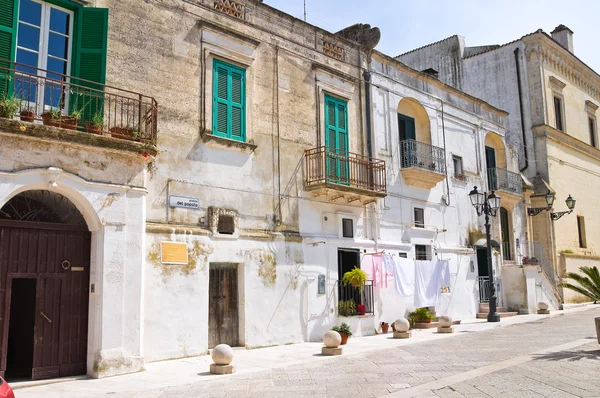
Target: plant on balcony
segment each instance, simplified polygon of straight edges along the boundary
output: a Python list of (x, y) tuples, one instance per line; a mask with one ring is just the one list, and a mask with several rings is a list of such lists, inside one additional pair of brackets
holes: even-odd
[(348, 338), (352, 336), (352, 333), (350, 327), (347, 323), (343, 323), (339, 326), (333, 326), (331, 330), (338, 332), (342, 338), (342, 340), (341, 344), (343, 345), (347, 343)]
[(415, 323), (430, 323), (433, 317), (432, 315), (427, 308), (419, 308), (414, 311), (409, 313), (409, 319), (410, 323), (414, 326)]
[(341, 316), (350, 316), (356, 314), (357, 309), (354, 299), (344, 301), (344, 300), (338, 302), (338, 314)]
[(35, 118), (36, 115), (34, 111), (28, 106), (26, 106), (26, 108), (21, 110), (20, 113), (20, 120), (22, 121), (29, 122), (33, 122)]
[(536, 257), (530, 257), (524, 256), (522, 259), (523, 264), (528, 265), (535, 265), (539, 264), (539, 259)]
[(571, 272), (567, 273), (566, 278), (574, 281), (578, 283), (578, 285), (574, 285), (568, 282), (564, 282), (559, 285), (574, 291), (592, 300), (596, 303), (600, 301), (600, 272), (597, 266), (589, 267), (584, 266), (579, 268), (580, 273), (575, 273)]
[(342, 280), (345, 285), (349, 284), (355, 287), (358, 287), (362, 292), (362, 290), (367, 279), (366, 273), (359, 268), (354, 266), (354, 269), (345, 273)]
[(16, 98), (9, 98), (6, 94), (2, 94), (4, 95), (0, 98), (0, 117), (7, 118), (12, 118), (15, 113), (19, 110), (20, 104), (19, 100)]
[(80, 111), (76, 111), (69, 115), (63, 115), (59, 108), (54, 108), (50, 110), (45, 112), (41, 115), (44, 125), (47, 125), (55, 127), (60, 127), (72, 130), (77, 130), (79, 120), (81, 113)]
[(455, 180), (462, 181), (466, 181), (467, 178), (466, 177), (464, 174), (455, 174), (454, 177)]
[(132, 126), (128, 125), (126, 127), (116, 126), (109, 129), (110, 133), (112, 137), (120, 138), (135, 141), (140, 141), (140, 133), (138, 129)]
[(96, 111), (96, 112), (90, 120), (86, 122), (86, 130), (88, 133), (95, 134), (101, 134), (102, 129), (104, 124), (103, 115), (104, 114), (100, 111)]

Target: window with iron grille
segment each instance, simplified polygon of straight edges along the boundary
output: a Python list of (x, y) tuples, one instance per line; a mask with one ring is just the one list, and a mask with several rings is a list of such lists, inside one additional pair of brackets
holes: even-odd
[(430, 259), (428, 253), (428, 246), (426, 245), (415, 245), (415, 259), (418, 260), (428, 260)]
[(246, 140), (245, 121), (246, 117), (245, 112), (245, 70), (239, 67), (214, 59), (213, 64), (213, 135), (244, 142)]
[(424, 209), (420, 208), (414, 208), (414, 223), (415, 227), (420, 228), (424, 228)]
[(354, 236), (353, 223), (353, 219), (343, 218), (342, 221), (342, 236), (345, 238), (353, 238)]

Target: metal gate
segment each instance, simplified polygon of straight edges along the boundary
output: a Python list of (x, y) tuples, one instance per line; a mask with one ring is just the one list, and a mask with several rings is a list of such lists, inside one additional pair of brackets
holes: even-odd
[(86, 374), (88, 323), (88, 292), (90, 269), (90, 249), (91, 235), (86, 226), (61, 224), (44, 222), (10, 221), (0, 220), (0, 318), (2, 322), (0, 330), (0, 375), (4, 376), (7, 369), (7, 351), (8, 347), (12, 281), (17, 278), (36, 279), (33, 342), (33, 366), (31, 374), (32, 379), (39, 379)]
[(479, 302), (481, 303), (485, 303), (489, 302), (489, 289), (490, 285), (489, 278), (488, 276), (479, 276), (477, 277), (479, 288)]
[(219, 344), (227, 344), (231, 346), (239, 346), (239, 340), (238, 291), (238, 270), (236, 264), (220, 263), (210, 263), (209, 280), (209, 348), (212, 348)]

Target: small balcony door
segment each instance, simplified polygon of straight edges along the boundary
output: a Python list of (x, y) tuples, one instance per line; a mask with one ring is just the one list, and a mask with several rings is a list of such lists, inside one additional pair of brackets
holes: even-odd
[(325, 98), (325, 124), (326, 128), (325, 141), (325, 145), (327, 148), (325, 152), (326, 159), (326, 173), (328, 182), (349, 185), (350, 181), (349, 174), (348, 150), (347, 103), (348, 102), (326, 95)]
[(404, 152), (408, 153), (401, 153), (401, 157), (402, 161), (401, 167), (405, 168), (410, 166), (416, 164), (415, 160), (416, 155), (416, 151), (411, 151), (409, 146), (404, 147), (402, 143), (407, 140), (416, 140), (415, 119), (401, 114), (398, 114), (398, 118), (399, 136), (401, 148), (404, 148)]
[(496, 160), (495, 149), (486, 145), (485, 149), (486, 161), (489, 190), (497, 190), (496, 172), (495, 167), (496, 169)]

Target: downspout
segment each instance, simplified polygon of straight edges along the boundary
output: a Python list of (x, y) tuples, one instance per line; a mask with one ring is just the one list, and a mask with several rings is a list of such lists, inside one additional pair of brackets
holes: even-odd
[(524, 167), (519, 170), (522, 172), (528, 168), (528, 156), (527, 152), (528, 148), (526, 142), (526, 137), (524, 115), (523, 104), (521, 82), (521, 78), (519, 64), (519, 48), (516, 48), (514, 52), (515, 58), (515, 62), (517, 82), (519, 102), (520, 112), (520, 116), (522, 132), (522, 136), (524, 152), (524, 158), (525, 162)]
[(278, 213), (276, 222), (276, 226), (280, 226), (282, 223), (282, 207), (281, 200), (282, 196), (281, 189), (281, 168), (280, 145), (280, 125), (279, 102), (279, 70), (278, 66), (279, 48), (280, 47), (276, 46), (275, 61), (275, 71), (276, 75), (275, 88), (276, 96), (277, 130), (277, 158), (278, 164), (277, 168), (278, 178)]
[[(444, 154), (446, 154), (446, 136), (445, 131), (444, 110), (444, 103), (442, 99), (441, 104), (441, 108), (442, 128), (443, 136), (444, 150)], [(450, 206), (450, 193), (449, 188), (448, 173), (447, 160), (446, 163), (445, 167), (446, 175), (446, 188), (447, 198), (444, 199), (444, 203), (446, 206)]]
[[(372, 135), (371, 120), (371, 90), (370, 86), (371, 74), (368, 70), (363, 71), (363, 76), (365, 84), (365, 99), (366, 107), (365, 105), (366, 113), (367, 149), (367, 152), (370, 159), (374, 158), (373, 157), (372, 148), (372, 140), (371, 133)], [(370, 67), (370, 62), (367, 63), (368, 67)]]

